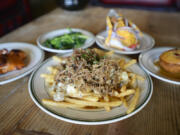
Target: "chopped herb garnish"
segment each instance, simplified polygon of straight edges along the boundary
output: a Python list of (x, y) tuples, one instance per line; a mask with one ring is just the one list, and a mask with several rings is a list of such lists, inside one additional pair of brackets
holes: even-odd
[(84, 50), (81, 55), (81, 59), (82, 58), (87, 61), (88, 64), (98, 64), (101, 58), (100, 56), (91, 50), (91, 52), (88, 48), (87, 50)]

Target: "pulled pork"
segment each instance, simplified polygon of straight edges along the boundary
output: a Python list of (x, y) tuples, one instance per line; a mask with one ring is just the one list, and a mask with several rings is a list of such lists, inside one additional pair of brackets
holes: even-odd
[(103, 95), (112, 95), (112, 91), (120, 89), (122, 86), (122, 82), (120, 76), (123, 71), (119, 65), (117, 60), (112, 58), (98, 55), (94, 50), (90, 49), (85, 49), (87, 50), (75, 50), (72, 56), (66, 57), (65, 60), (67, 62), (59, 64), (59, 71), (55, 78), (57, 82), (60, 82), (66, 85), (71, 85), (75, 86), (76, 89), (86, 92), (92, 92)]

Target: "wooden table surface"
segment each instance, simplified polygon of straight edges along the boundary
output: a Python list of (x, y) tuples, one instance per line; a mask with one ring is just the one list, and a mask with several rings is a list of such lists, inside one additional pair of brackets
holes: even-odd
[[(144, 109), (135, 115), (125, 120), (111, 124), (94, 126), (87, 126), (68, 123), (54, 118), (41, 111), (33, 102), (30, 97), (28, 91), (28, 82), (29, 76), (26, 77), (5, 85), (0, 86), (0, 134), (7, 135), (180, 135), (180, 86), (167, 83), (156, 79), (152, 77), (154, 85), (154, 91), (151, 100)], [(0, 42), (26, 42), (36, 44), (36, 38), (43, 33), (57, 29), (71, 27), (85, 29), (95, 34), (100, 32), (105, 29), (105, 18), (109, 10), (108, 8), (94, 7), (89, 7), (84, 10), (75, 12), (65, 11), (59, 8), (25, 25), (1, 38), (0, 37)], [(132, 20), (140, 27), (142, 31), (148, 33), (154, 37), (156, 42), (156, 46), (180, 46), (180, 13), (167, 13), (149, 11), (120, 9), (116, 9), (116, 10)], [(46, 53), (46, 56), (53, 54)]]

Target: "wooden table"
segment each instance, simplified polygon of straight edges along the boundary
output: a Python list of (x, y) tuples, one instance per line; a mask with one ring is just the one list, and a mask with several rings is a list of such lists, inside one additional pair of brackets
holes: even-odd
[[(28, 91), (28, 80), (29, 76), (25, 77), (12, 83), (0, 86), (0, 134), (7, 135), (180, 135), (180, 86), (175, 85), (163, 82), (154, 78), (153, 77), (154, 91), (152, 98), (145, 108), (134, 116), (125, 120), (111, 124), (95, 126), (87, 126), (68, 123), (54, 118), (41, 111), (33, 102), (30, 97)], [(80, 28), (88, 30), (95, 34), (100, 32), (105, 29), (105, 18), (109, 10), (108, 8), (94, 7), (89, 7), (84, 10), (75, 12), (64, 11), (59, 8), (25, 25), (1, 38), (0, 37), (0, 42), (27, 42), (36, 44), (36, 38), (40, 35), (46, 32), (57, 29), (69, 27)], [(118, 12), (123, 14), (136, 23), (141, 29), (143, 31), (148, 33), (154, 37), (156, 41), (156, 46), (180, 46), (180, 13), (165, 13), (149, 11), (137, 10), (117, 9)]]

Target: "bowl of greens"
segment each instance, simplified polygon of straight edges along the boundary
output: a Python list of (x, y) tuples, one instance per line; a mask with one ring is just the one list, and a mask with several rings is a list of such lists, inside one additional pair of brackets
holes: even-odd
[(65, 29), (61, 29), (49, 32), (42, 35), (38, 37), (37, 42), (38, 46), (42, 49), (49, 52), (58, 53), (62, 53), (62, 54), (71, 52), (75, 49), (79, 48), (83, 48), (84, 49), (89, 47), (93, 45), (95, 41), (95, 38), (93, 34), (92, 33), (85, 30), (72, 28), (67, 28)]

